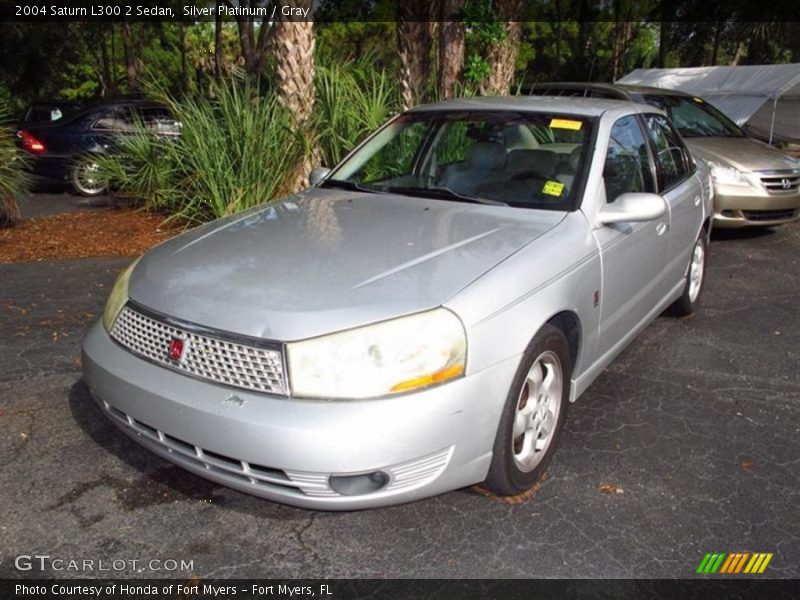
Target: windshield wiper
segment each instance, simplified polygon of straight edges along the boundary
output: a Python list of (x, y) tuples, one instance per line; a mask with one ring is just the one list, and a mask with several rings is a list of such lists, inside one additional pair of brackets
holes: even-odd
[(498, 206), (509, 206), (506, 202), (477, 197), (463, 194), (444, 186), (426, 187), (388, 187), (383, 189), (387, 192), (414, 195), (418, 195), (422, 197), (430, 197), (448, 199), (479, 204)]
[(383, 190), (372, 188), (352, 181), (333, 179), (327, 179), (319, 186), (325, 188), (338, 188), (353, 191), (358, 191), (368, 193), (381, 193)]

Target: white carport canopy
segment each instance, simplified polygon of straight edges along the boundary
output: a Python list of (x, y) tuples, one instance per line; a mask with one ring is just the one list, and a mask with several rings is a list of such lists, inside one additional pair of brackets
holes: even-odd
[(777, 140), (800, 142), (800, 64), (781, 64), (777, 65), (742, 66), (721, 66), (690, 68), (658, 69), (636, 69), (616, 83), (644, 85), (678, 90), (702, 97), (720, 110), (739, 125), (746, 128), (750, 134), (770, 141)]

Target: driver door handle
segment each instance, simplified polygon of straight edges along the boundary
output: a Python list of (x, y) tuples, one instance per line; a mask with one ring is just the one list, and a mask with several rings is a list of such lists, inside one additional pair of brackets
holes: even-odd
[(660, 236), (664, 234), (669, 228), (667, 224), (663, 222), (662, 222), (657, 225), (656, 230), (658, 236)]
[(695, 206), (699, 206), (701, 202), (701, 198), (700, 196), (696, 196), (694, 199), (694, 204)]

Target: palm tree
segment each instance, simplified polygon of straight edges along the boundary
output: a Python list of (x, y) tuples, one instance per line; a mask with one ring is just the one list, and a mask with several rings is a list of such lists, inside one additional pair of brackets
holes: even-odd
[(504, 39), (493, 42), (488, 49), (487, 61), (490, 67), (490, 73), (481, 86), (482, 93), (488, 95), (504, 95), (509, 93), (514, 77), (522, 32), (522, 23), (527, 3), (523, 0), (496, 0), (495, 4), (496, 10), (501, 21), (505, 21), (506, 34)]
[(427, 100), (428, 84), (430, 76), (430, 56), (432, 39), (428, 0), (406, 0), (398, 4), (397, 39), (397, 47), (400, 70), (399, 75), (402, 109), (408, 109)]
[(16, 199), (27, 190), (28, 184), (28, 178), (23, 169), (21, 154), (15, 144), (13, 131), (7, 124), (9, 113), (8, 108), (0, 101), (0, 226), (13, 225), (19, 218), (19, 210)]
[(465, 35), (464, 24), (458, 18), (458, 14), (465, 5), (465, 0), (441, 0), (439, 18), (438, 55), (437, 84), (440, 99), (448, 99), (453, 97), (455, 93), (455, 86), (462, 78), (464, 67)]
[[(302, 20), (291, 18), (275, 22), (271, 36), (271, 45), (275, 63), (275, 75), (276, 91), (279, 101), (290, 113), (295, 126), (302, 129), (306, 126), (312, 111), (315, 100), (314, 75), (314, 60), (315, 38), (312, 20)], [(287, 192), (299, 191), (308, 185), (308, 175), (316, 163), (316, 152), (309, 152), (304, 160), (297, 166), (295, 175), (287, 185)], [(295, 0), (284, 4), (293, 8), (312, 9), (313, 0)]]

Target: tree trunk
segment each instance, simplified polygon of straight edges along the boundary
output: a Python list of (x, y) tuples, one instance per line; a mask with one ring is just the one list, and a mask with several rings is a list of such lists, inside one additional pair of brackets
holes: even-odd
[(510, 91), (514, 78), (522, 31), (522, 25), (521, 21), (524, 16), (526, 4), (525, 0), (496, 0), (495, 4), (500, 19), (505, 22), (506, 38), (495, 42), (488, 48), (487, 59), (491, 72), (481, 86), (481, 92), (485, 95), (507, 95)]
[(666, 0), (661, 0), (660, 15), (661, 19), (659, 33), (659, 54), (658, 65), (661, 69), (666, 67), (668, 50), (669, 34), (669, 26), (671, 24), (667, 20), (669, 13)]
[(457, 19), (458, 12), (463, 8), (466, 0), (442, 0), (440, 11), (437, 84), (440, 99), (451, 99), (455, 94), (455, 85), (462, 79), (464, 67), (465, 35), (465, 29), (463, 23)]
[(113, 85), (110, 69), (110, 67), (107, 44), (107, 35), (105, 31), (102, 31), (100, 40), (101, 44), (100, 59), (101, 66), (100, 71), (100, 98), (106, 98)]
[[(310, 117), (315, 99), (314, 76), (314, 55), (315, 41), (313, 21), (290, 20), (275, 21), (272, 36), (272, 47), (275, 60), (276, 90), (280, 101), (290, 113), (297, 127), (303, 127)], [(286, 192), (293, 193), (308, 187), (308, 177), (317, 160), (317, 153), (313, 150), (298, 164), (294, 175), (284, 186)], [(292, 7), (311, 9), (314, 0), (297, 0), (290, 3)]]
[(719, 51), (721, 40), (722, 22), (718, 21), (715, 25), (714, 37), (712, 53), (711, 60), (711, 65), (713, 66), (717, 65)]
[(129, 93), (138, 89), (139, 85), (139, 75), (138, 64), (129, 20), (124, 20), (122, 24), (122, 36), (128, 88)]
[(735, 53), (732, 59), (729, 64), (731, 66), (737, 66), (741, 59), (745, 56), (747, 49), (747, 44), (741, 41), (737, 43)]
[(397, 41), (397, 46), (400, 69), (399, 77), (403, 109), (407, 109), (425, 102), (428, 95), (428, 85), (430, 73), (430, 63), (431, 39), (428, 9), (428, 2), (424, 0), (407, 0), (398, 4)]
[(220, 80), (222, 76), (222, 59), (223, 55), (222, 48), (222, 17), (219, 11), (219, 9), (222, 3), (218, 1), (217, 4), (217, 11), (215, 17), (214, 56), (214, 75), (217, 80)]
[[(257, 40), (255, 33), (255, 21), (253, 17), (243, 16), (236, 16), (242, 55), (244, 62), (245, 71), (249, 74), (259, 75), (263, 73), (267, 64), (267, 48), (271, 28), (266, 19), (262, 19)], [(254, 3), (250, 0), (240, 0), (237, 5), (242, 8), (252, 8)], [(305, 6), (311, 4), (301, 0), (297, 2), (287, 2), (283, 5), (292, 6)], [(231, 0), (223, 0), (226, 5), (233, 7)]]
[(556, 15), (557, 21), (555, 25), (556, 29), (556, 39), (555, 62), (556, 73), (560, 75), (562, 48), (562, 19), (563, 15), (562, 4), (562, 0), (556, 0)]
[(188, 83), (187, 60), (186, 35), (186, 24), (183, 22), (179, 22), (179, 36), (181, 60), (181, 74), (180, 91), (183, 92), (188, 91), (189, 86)]

